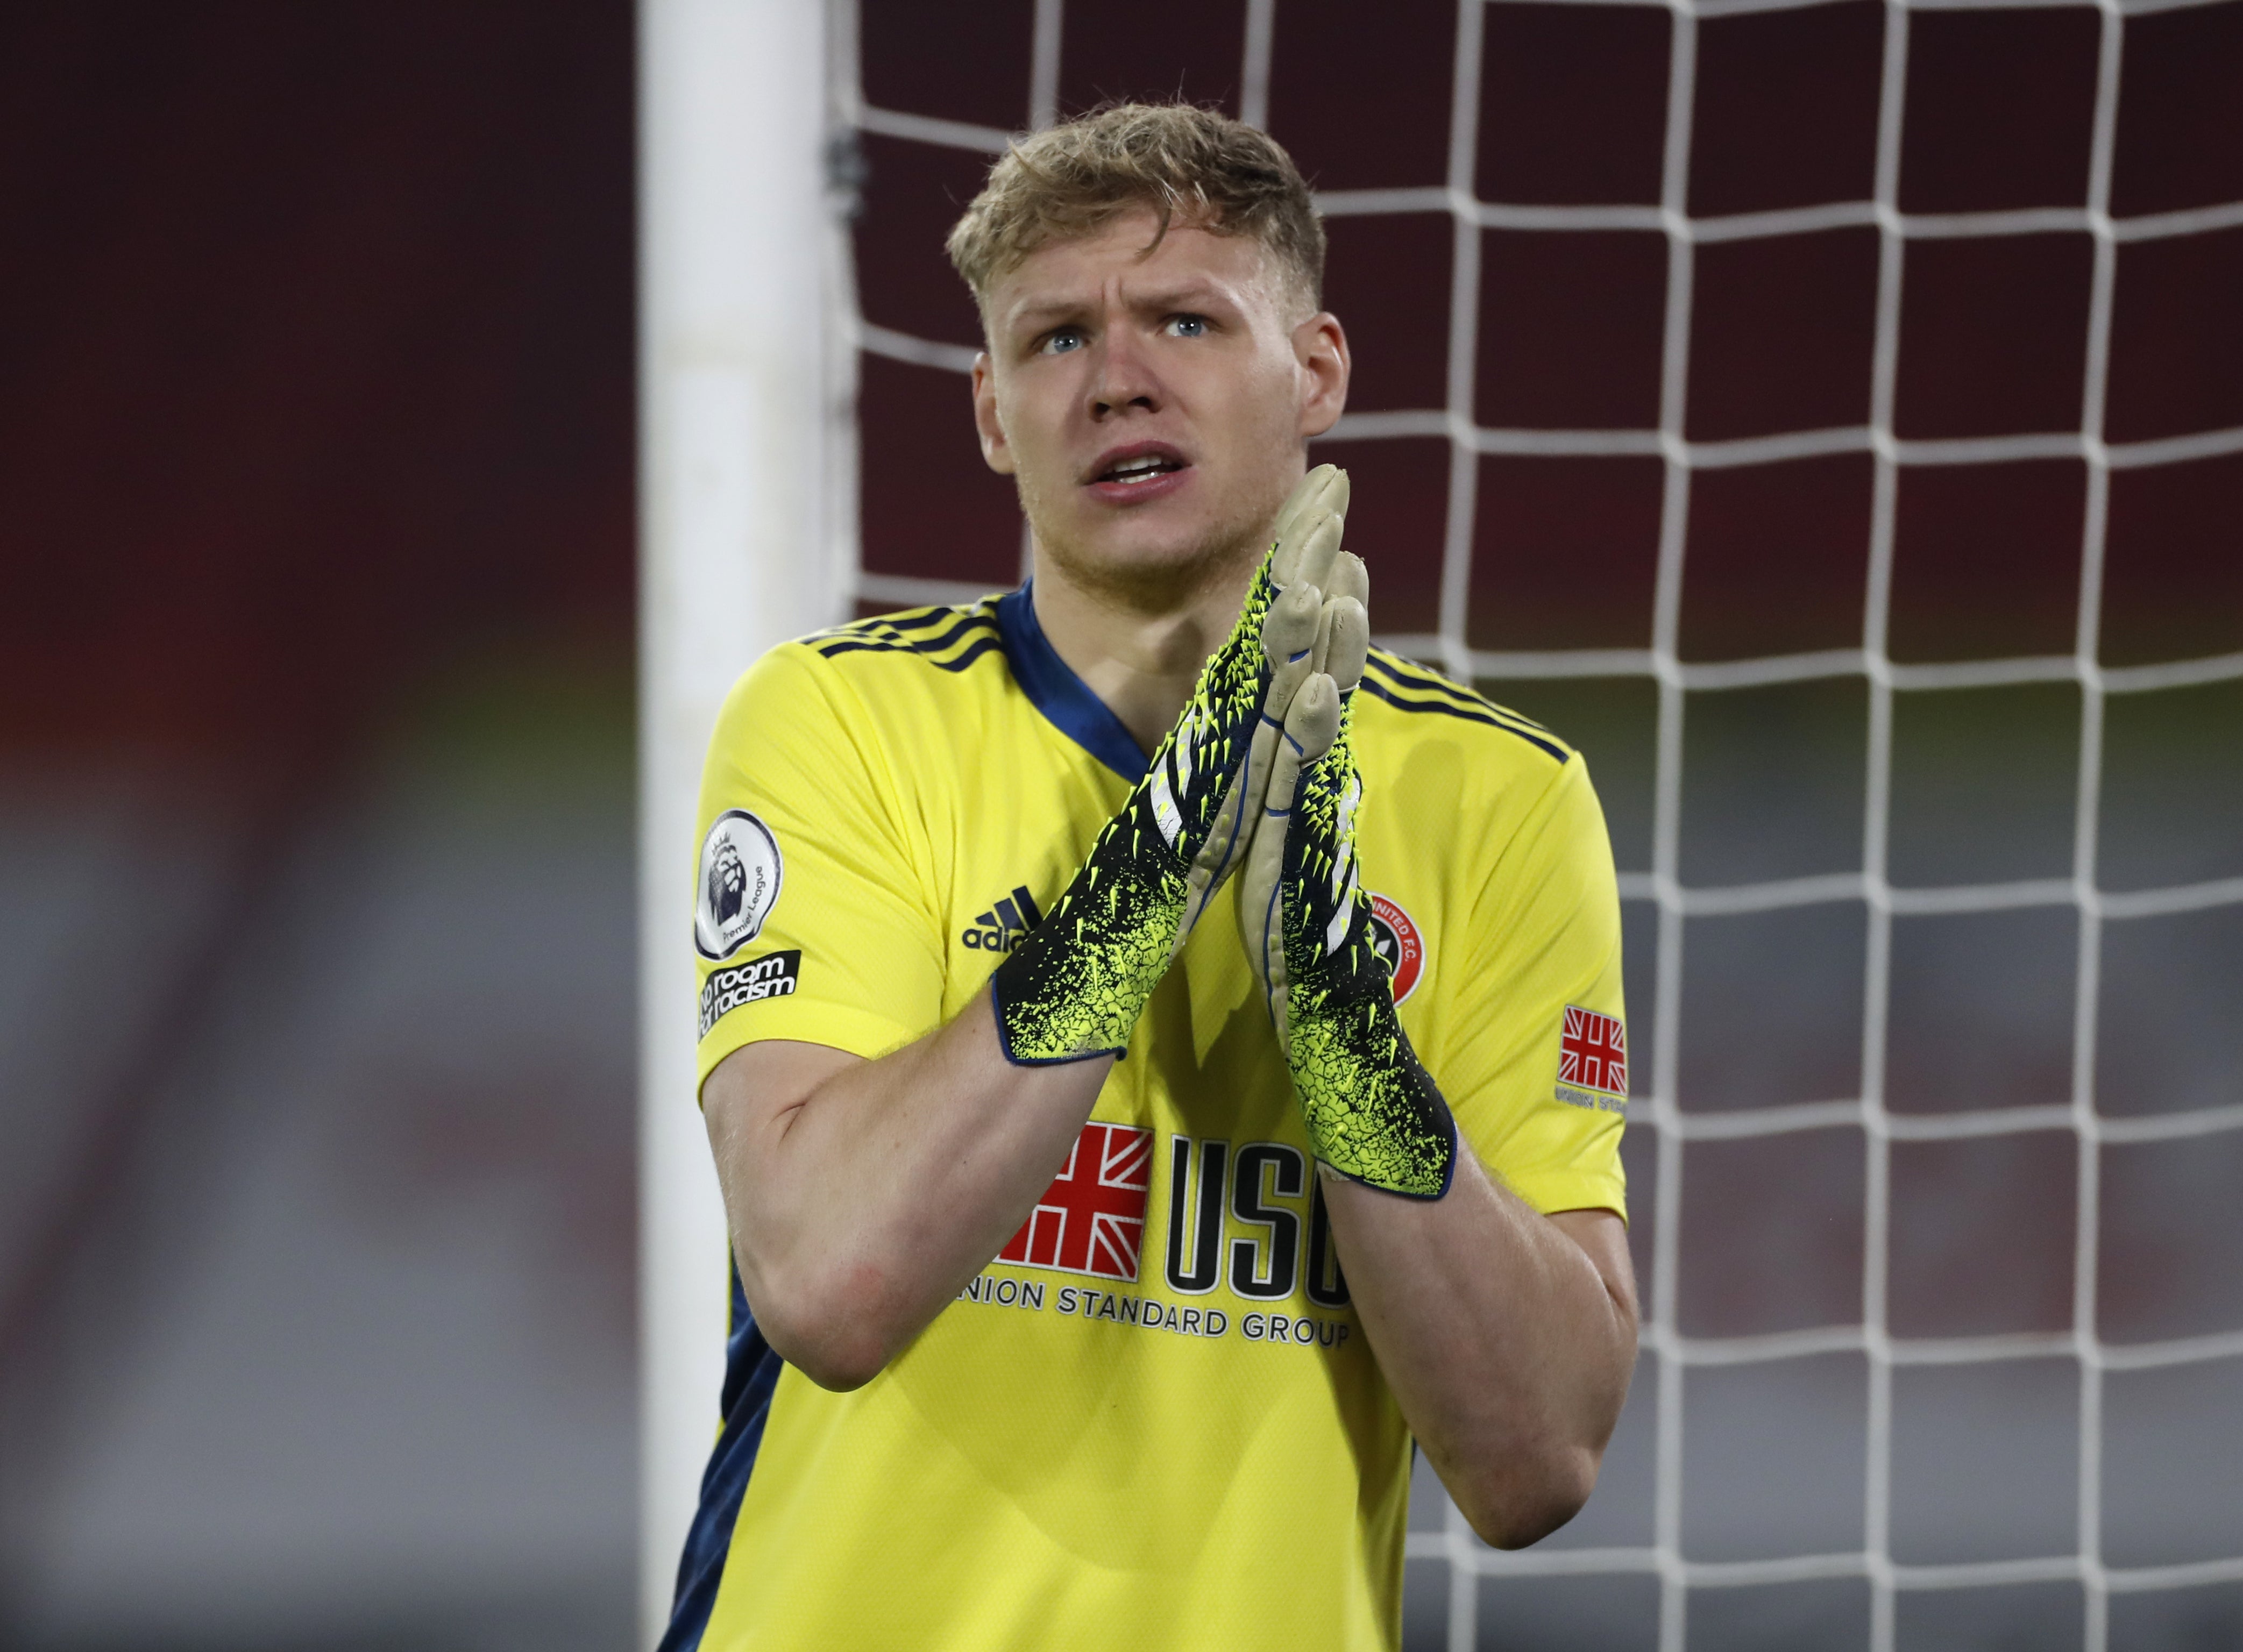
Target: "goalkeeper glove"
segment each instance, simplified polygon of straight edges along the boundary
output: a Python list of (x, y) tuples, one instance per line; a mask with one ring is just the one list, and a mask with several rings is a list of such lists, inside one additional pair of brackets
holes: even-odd
[[(1003, 1052), (1017, 1065), (1068, 1062), (1121, 1052), (1147, 999), (1221, 884), (1238, 864), (1261, 796), (1245, 770), (1259, 722), (1279, 728), (1308, 666), (1324, 600), (1320, 589), (1337, 554), (1348, 494), (1345, 474), (1327, 465), (1310, 473), (1288, 500), (1232, 633), (1205, 662), (1192, 698), (1122, 809), (1101, 831), (1082, 866), (1043, 923), (1013, 949), (992, 976), (993, 997)], [(1278, 651), (1273, 670), (1264, 648)]]
[(1335, 592), (1318, 630), (1309, 676), (1292, 697), (1275, 747), (1266, 796), (1240, 881), (1241, 930), (1289, 1066), (1313, 1148), (1320, 1160), (1357, 1181), (1404, 1196), (1437, 1200), (1451, 1185), (1458, 1150), (1455, 1124), (1445, 1101), (1414, 1052), (1392, 1001), (1390, 972), (1374, 947), (1371, 902), (1361, 886), (1354, 829), (1363, 792), (1349, 737), (1349, 711), (1367, 651), (1366, 581), (1359, 560), (1344, 555), (1331, 576)]

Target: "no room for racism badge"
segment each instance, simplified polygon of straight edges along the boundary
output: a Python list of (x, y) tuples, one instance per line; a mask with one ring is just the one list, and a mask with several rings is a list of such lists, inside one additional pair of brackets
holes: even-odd
[(1371, 896), (1374, 945), (1392, 975), (1392, 997), (1398, 1005), (1411, 993), (1423, 973), (1425, 949), (1419, 931), (1411, 918), (1398, 903), (1384, 895), (1374, 894)]

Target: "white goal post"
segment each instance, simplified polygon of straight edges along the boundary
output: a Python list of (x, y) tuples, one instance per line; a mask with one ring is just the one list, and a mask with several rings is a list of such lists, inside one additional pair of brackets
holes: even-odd
[(846, 385), (823, 325), (839, 252), (824, 186), (827, 10), (820, 0), (643, 0), (639, 9), (640, 446), (639, 667), (641, 1089), (640, 1168), (641, 1624), (650, 1647), (668, 1615), (671, 1583), (717, 1423), (724, 1348), (726, 1239), (720, 1202), (695, 1099), (692, 956), (686, 946), (697, 779), (713, 717), (733, 680), (766, 648), (837, 618), (854, 559), (833, 554), (850, 512), (828, 508), (849, 480), (829, 435)]

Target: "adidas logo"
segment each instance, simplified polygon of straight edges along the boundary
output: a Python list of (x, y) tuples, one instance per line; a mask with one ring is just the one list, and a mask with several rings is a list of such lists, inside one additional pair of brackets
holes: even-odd
[(961, 934), (962, 944), (970, 949), (1007, 953), (1030, 930), (1041, 922), (1043, 916), (1026, 886), (1016, 886), (1008, 896), (997, 900), (990, 910), (980, 915)]

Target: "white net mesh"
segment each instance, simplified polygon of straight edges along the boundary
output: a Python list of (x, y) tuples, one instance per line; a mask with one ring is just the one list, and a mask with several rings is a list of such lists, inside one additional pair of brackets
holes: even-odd
[[(1412, 1642), (1428, 1644), (1427, 1589), (1445, 1588), (1445, 1646), (1510, 1644), (1490, 1583), (1599, 1574), (1656, 1581), (1656, 1637), (1579, 1642), (1658, 1646), (1852, 1643), (1722, 1628), (1698, 1608), (1702, 1597), (1830, 1579), (1866, 1589), (1866, 1643), (1878, 1652), (1911, 1642), (1902, 1602), (1928, 1593), (2053, 1583), (2072, 1587), (2074, 1629), (2089, 1652), (2111, 1645), (2113, 1598), (2243, 1581), (2243, 1540), (2194, 1560), (2122, 1565), (2107, 1559), (2105, 1383), (2113, 1375), (2243, 1360), (2243, 1328), (2148, 1340), (2105, 1340), (2098, 1286), (2111, 1276), (2100, 1241), (2105, 1150), (2243, 1132), (2233, 1067), (2213, 1104), (2141, 1114), (2098, 1110), (2098, 1042), (2112, 929), (2243, 903), (2243, 876), (2107, 885), (2098, 875), (2109, 706), (2119, 698), (2243, 679), (2243, 653), (2112, 666), (2103, 641), (2106, 534), (2114, 474), (2243, 453), (2243, 426), (2106, 440), (2115, 288), (2121, 248), (2243, 227), (2243, 201), (2114, 218), (2113, 173), (2128, 21), (2168, 7), (2079, 7), (2097, 23), (2085, 205), (1981, 212), (1904, 212), (1900, 191), (1913, 18), (1944, 4), (1885, 8), (1871, 197), (1775, 211), (1693, 217), (1689, 196), (1701, 24), (1784, 7), (1761, 0), (1672, 5), (1660, 192), (1656, 205), (1512, 205), (1481, 198), (1484, 3), (1465, 0), (1456, 16), (1446, 185), (1324, 192), (1327, 218), (1445, 213), (1454, 223), (1444, 405), (1350, 414), (1333, 440), (1445, 440), (1451, 453), (1436, 631), (1381, 638), (1467, 681), (1639, 680), (1656, 695), (1648, 870), (1623, 872), (1621, 894), (1656, 939), (1650, 1002), (1632, 1004), (1653, 1056), (1631, 1124), (1657, 1144), (1640, 1199), (1651, 1216), (1643, 1363), (1633, 1406), (1649, 1411), (1648, 1541), (1493, 1552), (1448, 1508), (1411, 1532)], [(2077, 428), (1923, 439), (1896, 433), (1904, 274), (1912, 245), (2047, 235), (2087, 238), (2086, 350)], [(1911, 663), (1889, 656), (1897, 502), (1903, 471), (2064, 460), (2084, 467), (2085, 492), (2071, 651)], [(1655, 232), (1668, 247), (1655, 428), (1499, 428), (1481, 421), (1482, 234)], [(1868, 422), (1717, 440), (1688, 434), (1694, 306), (1701, 248), (1846, 227), (1875, 231), (1878, 244)], [(1663, 467), (1649, 648), (1519, 650), (1472, 644), (1479, 460), (1503, 455), (1640, 456)], [(2039, 910), (2075, 919), (2067, 1099), (1930, 1112), (1888, 1106), (1896, 919)], [(1896, 705), (1925, 692), (2064, 684), (2078, 697), (2067, 875), (1898, 887), (1891, 878)], [(1693, 486), (1709, 473), (1851, 453), (1872, 466), (1866, 599), (1858, 646), (1705, 661), (1686, 658), (1682, 631)], [(2070, 1327), (1942, 1336), (1896, 1333), (1889, 1308), (1896, 1209), (1895, 1148), (2050, 1135), (2068, 1140), (2070, 1215)], [(1928, 1561), (1895, 1557), (1895, 1382), (1920, 1369), (2053, 1361), (2076, 1367), (2077, 1456), (2061, 1541), (2013, 1557)], [(1861, 1137), (1859, 1320), (1746, 1334), (1690, 1334), (1682, 1328), (1686, 1148), (1694, 1144), (1800, 1142), (1836, 1129)], [(1858, 867), (1761, 882), (1685, 879), (1685, 714), (1728, 692), (1822, 682), (1860, 684), (1868, 707)], [(1694, 919), (1851, 906), (1860, 911), (1858, 1094), (1726, 1110), (1682, 1103), (1687, 929)], [(1684, 1432), (1696, 1374), (1833, 1356), (1856, 1359), (1866, 1380), (1856, 1541), (1749, 1558), (1686, 1533), (1686, 1479), (1702, 1461)], [(852, 70), (843, 73), (843, 117), (867, 135), (986, 155), (1006, 142), (999, 128), (866, 104)], [(1273, 47), (1288, 18), (1271, 0), (1249, 0), (1233, 108), (1256, 124), (1269, 112)], [(1041, 124), (1060, 110), (1064, 0), (1034, 0), (1026, 110)], [(963, 372), (970, 348), (859, 320), (854, 340), (868, 357)], [(933, 574), (860, 573), (857, 592), (870, 605), (966, 599), (986, 588)], [(2233, 1424), (2206, 1414), (2179, 1426), (2215, 1432)], [(1770, 1501), (1794, 1471), (1771, 1466)]]

